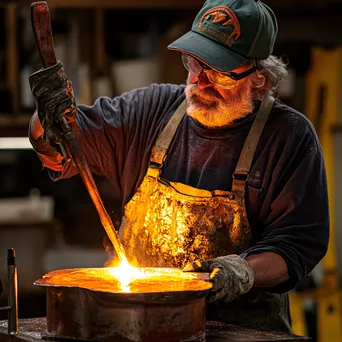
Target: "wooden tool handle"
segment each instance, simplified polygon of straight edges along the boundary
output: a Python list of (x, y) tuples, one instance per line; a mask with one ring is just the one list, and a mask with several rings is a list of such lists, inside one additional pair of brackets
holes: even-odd
[[(38, 51), (44, 68), (50, 67), (56, 64), (57, 62), (52, 33), (51, 24), (50, 11), (46, 2), (44, 1), (39, 1), (31, 4), (31, 20), (32, 28)], [(71, 161), (72, 157), (68, 148), (68, 146), (64, 146), (63, 141), (59, 145), (64, 158), (67, 162)], [(62, 130), (64, 130), (65, 125), (61, 124)]]
[(54, 45), (51, 27), (51, 23), (50, 12), (47, 3), (43, 1), (31, 3), (31, 19), (32, 27), (38, 50), (44, 67), (50, 67), (56, 64), (57, 62)]

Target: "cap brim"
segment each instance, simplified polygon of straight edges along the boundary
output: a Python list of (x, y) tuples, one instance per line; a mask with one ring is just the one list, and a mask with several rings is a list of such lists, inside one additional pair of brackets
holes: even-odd
[(226, 47), (200, 34), (193, 31), (188, 32), (170, 44), (168, 45), (168, 49), (187, 53), (196, 57), (216, 70), (223, 72), (227, 72), (235, 69), (245, 63), (248, 59), (238, 54)]

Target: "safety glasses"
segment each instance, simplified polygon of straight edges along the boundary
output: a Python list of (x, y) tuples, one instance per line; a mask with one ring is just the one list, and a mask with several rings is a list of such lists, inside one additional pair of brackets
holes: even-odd
[(204, 71), (210, 82), (216, 85), (226, 89), (232, 89), (236, 87), (238, 81), (248, 76), (257, 70), (257, 66), (254, 66), (247, 70), (241, 73), (230, 72), (224, 73), (216, 71), (211, 68), (188, 54), (182, 53), (182, 61), (186, 70), (192, 73), (198, 77)]

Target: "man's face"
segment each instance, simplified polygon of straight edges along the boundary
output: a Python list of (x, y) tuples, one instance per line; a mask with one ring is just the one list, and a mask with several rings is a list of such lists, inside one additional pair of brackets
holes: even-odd
[[(210, 128), (228, 126), (235, 120), (248, 114), (253, 110), (252, 99), (252, 90), (249, 76), (236, 82), (236, 86), (232, 89), (225, 89), (211, 82), (204, 71), (197, 76), (189, 71), (187, 80), (186, 95), (188, 103), (188, 114), (196, 119), (202, 124)], [(232, 71), (239, 73), (246, 71), (251, 66), (243, 65)]]

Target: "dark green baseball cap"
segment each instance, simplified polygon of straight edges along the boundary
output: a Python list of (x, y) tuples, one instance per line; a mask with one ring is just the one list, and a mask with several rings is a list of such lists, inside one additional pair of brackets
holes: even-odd
[(274, 12), (266, 5), (262, 2), (257, 0), (207, 0), (197, 15), (193, 23), (190, 31), (176, 40), (168, 46), (169, 49), (183, 52), (192, 55), (213, 68), (219, 71), (224, 72), (230, 71), (240, 66), (248, 60), (261, 60), (266, 59), (271, 55), (276, 38), (278, 29), (277, 21)]

